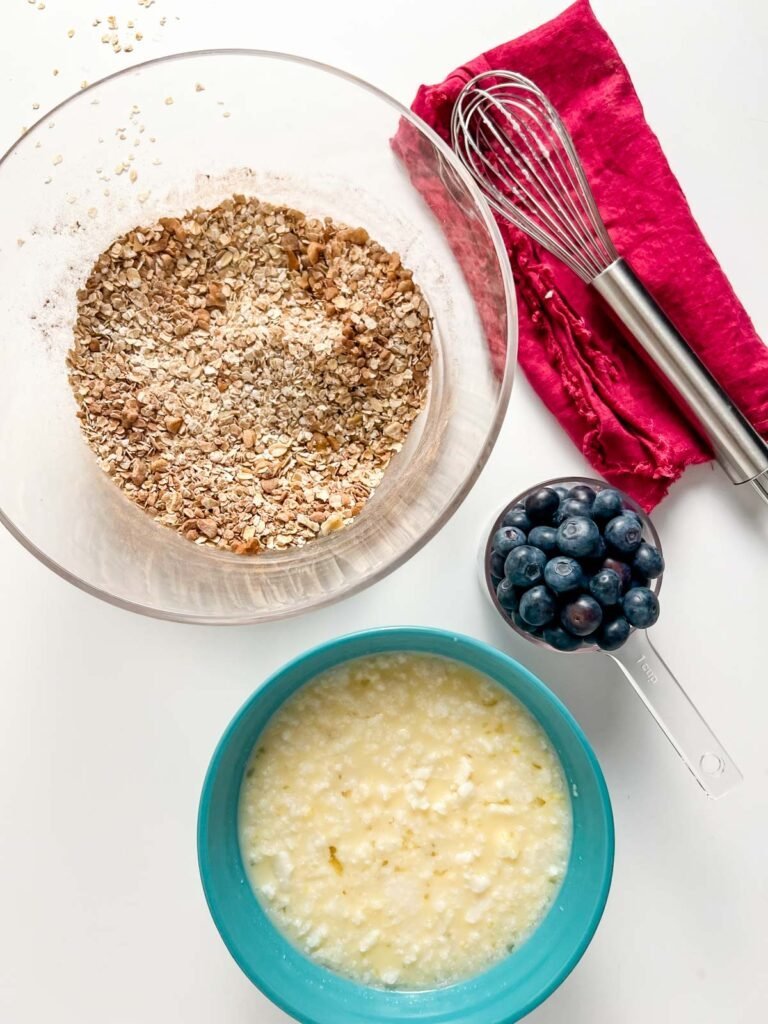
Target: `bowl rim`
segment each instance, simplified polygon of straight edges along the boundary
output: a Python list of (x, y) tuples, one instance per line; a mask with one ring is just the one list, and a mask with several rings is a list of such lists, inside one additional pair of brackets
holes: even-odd
[(383, 90), (358, 76), (327, 63), (287, 52), (245, 47), (218, 47), (179, 51), (129, 65), (100, 78), (67, 97), (44, 113), (0, 157), (0, 169), (19, 147), (25, 144), (55, 112), (77, 102), (106, 83), (155, 66), (194, 58), (217, 57), (247, 57), (292, 63), (337, 77), (368, 92), (390, 106), (431, 142), (446, 160), (474, 200), (494, 248), (503, 284), (506, 319), (506, 359), (494, 416), (472, 470), (454, 492), (443, 511), (423, 534), (403, 549), (397, 557), (339, 593), (330, 594), (308, 604), (277, 612), (256, 615), (245, 613), (222, 616), (177, 612), (149, 606), (121, 597), (90, 583), (47, 554), (20, 529), (0, 507), (0, 522), (20, 544), (50, 570), (79, 589), (114, 606), (156, 619), (202, 625), (250, 625), (287, 618), (326, 606), (360, 592), (398, 569), (431, 540), (453, 516), (472, 489), (489, 458), (498, 437), (509, 402), (517, 359), (518, 327), (516, 292), (511, 269), (503, 240), (493, 212), (475, 181), (453, 151), (434, 129), (406, 106)]
[[(605, 831), (605, 858), (600, 867), (602, 875), (592, 914), (586, 927), (570, 954), (546, 984), (511, 1016), (504, 1016), (504, 1024), (511, 1024), (525, 1016), (543, 1002), (563, 983), (580, 961), (592, 940), (602, 917), (611, 887), (615, 857), (615, 829), (612, 804), (602, 768), (584, 731), (562, 700), (541, 680), (517, 660), (489, 644), (465, 634), (433, 627), (409, 626), (390, 626), (367, 629), (345, 634), (317, 644), (285, 663), (268, 677), (240, 706), (228, 724), (216, 746), (206, 771), (200, 797), (197, 824), (197, 861), (205, 901), (214, 924), (229, 953), (244, 975), (275, 1005), (303, 1024), (328, 1024), (324, 1020), (308, 1014), (274, 991), (269, 979), (269, 972), (252, 968), (240, 951), (227, 925), (226, 915), (221, 911), (211, 885), (207, 850), (212, 793), (222, 758), (233, 736), (254, 705), (265, 698), (285, 675), (309, 666), (319, 657), (329, 652), (339, 655), (334, 666), (361, 657), (360, 653), (346, 654), (361, 641), (369, 642), (371, 655), (395, 650), (427, 653), (423, 648), (408, 645), (420, 642), (435, 645), (428, 653), (464, 662), (461, 649), (474, 651), (496, 662), (500, 667), (521, 677), (526, 684), (545, 698), (575, 736), (597, 785), (602, 821)], [(414, 993), (395, 991), (392, 995), (408, 996)], [(518, 697), (530, 713), (537, 717), (524, 700)], [(501, 1020), (491, 1019), (488, 1024), (501, 1024)], [(272, 714), (283, 704), (284, 700), (277, 705)], [(311, 682), (310, 674), (304, 684)]]

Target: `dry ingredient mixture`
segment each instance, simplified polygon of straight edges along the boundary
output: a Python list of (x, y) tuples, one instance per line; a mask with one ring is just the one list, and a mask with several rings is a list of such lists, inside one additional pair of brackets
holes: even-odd
[(100, 255), (79, 295), (73, 346), (68, 355), (69, 375), (83, 431), (101, 465), (125, 494), (157, 521), (194, 542), (245, 554), (292, 547), (350, 524), (372, 494), (426, 402), (431, 358), (432, 327), (429, 306), (396, 252), (388, 252), (363, 230), (307, 217), (300, 212), (238, 194), (212, 209), (196, 209), (182, 218), (169, 217), (121, 236)]
[(369, 985), (420, 988), (447, 984), (480, 972), (508, 954), (531, 933), (553, 902), (567, 867), (571, 835), (570, 800), (560, 762), (538, 722), (506, 690), (463, 664), (439, 657), (402, 653), (372, 656), (341, 665), (305, 686), (278, 711), (260, 738), (245, 774), (240, 803), (240, 846), (253, 888), (278, 926), (304, 952), (331, 969)]

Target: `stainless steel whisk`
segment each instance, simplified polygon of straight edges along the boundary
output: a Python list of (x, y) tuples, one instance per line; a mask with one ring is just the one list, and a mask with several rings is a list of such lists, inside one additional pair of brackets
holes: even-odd
[(749, 482), (768, 502), (768, 446), (701, 362), (616, 249), (604, 225), (571, 138), (553, 105), (533, 82), (514, 72), (492, 71), (479, 74), (466, 84), (453, 109), (452, 132), (454, 147), (463, 164), (471, 172), (492, 208), (550, 251), (600, 294), (623, 326), (695, 416), (721, 464), (734, 484)]

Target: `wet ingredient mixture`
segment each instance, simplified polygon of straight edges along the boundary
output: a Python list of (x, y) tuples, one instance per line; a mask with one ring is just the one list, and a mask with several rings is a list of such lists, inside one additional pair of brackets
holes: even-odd
[(79, 294), (73, 346), (68, 356), (69, 376), (84, 434), (101, 465), (127, 497), (159, 522), (193, 542), (244, 554), (293, 547), (351, 524), (375, 489), (427, 400), (433, 328), (427, 303), (397, 253), (387, 251), (364, 231), (238, 194), (212, 209), (196, 209), (181, 218), (167, 217), (124, 234), (99, 256)]
[(254, 891), (285, 935), (320, 964), (369, 985), (414, 988), (444, 985), (479, 972), (514, 950), (538, 924), (555, 897), (567, 866), (571, 832), (570, 800), (559, 760), (538, 723), (505, 689), (458, 662), (418, 653), (376, 655), (341, 665), (304, 687), (278, 711), (261, 737), (245, 774), (240, 807), (240, 845)]

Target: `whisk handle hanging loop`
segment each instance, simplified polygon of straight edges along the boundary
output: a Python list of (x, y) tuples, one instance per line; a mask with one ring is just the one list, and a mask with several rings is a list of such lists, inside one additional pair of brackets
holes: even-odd
[(737, 484), (751, 481), (764, 498), (768, 501), (768, 481), (757, 479), (768, 470), (768, 446), (707, 369), (635, 274), (627, 262), (619, 257), (590, 282), (653, 365), (662, 371), (674, 389), (690, 409), (713, 448), (717, 459), (733, 482)]

